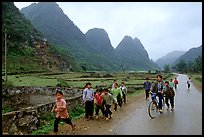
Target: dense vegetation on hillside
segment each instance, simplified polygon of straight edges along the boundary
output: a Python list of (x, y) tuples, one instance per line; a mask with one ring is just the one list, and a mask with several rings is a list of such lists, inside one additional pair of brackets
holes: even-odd
[(172, 68), (176, 71), (182, 73), (188, 73), (195, 72), (197, 73), (202, 72), (202, 58), (203, 57), (199, 56), (197, 58), (192, 61), (186, 62), (186, 61), (182, 59)]
[(116, 52), (120, 55), (122, 59), (121, 61), (123, 65), (124, 69), (128, 69), (135, 70), (136, 67), (139, 70), (154, 70), (158, 69), (158, 67), (154, 62), (150, 60), (148, 54), (141, 43), (137, 38), (133, 39), (129, 36), (125, 36), (123, 39), (116, 48)]
[[(47, 39), (56, 45), (64, 47), (71, 52), (72, 52), (78, 64), (84, 68), (85, 65), (87, 70), (103, 70), (116, 71), (120, 70), (125, 66), (127, 70), (154, 70), (159, 68), (149, 59), (148, 54), (144, 49), (143, 45), (137, 46), (138, 47), (133, 49), (137, 51), (132, 55), (130, 60), (125, 60), (130, 58), (124, 58), (121, 52), (117, 52), (112, 46), (109, 38), (107, 32), (102, 29), (96, 29), (98, 28), (91, 29), (84, 35), (77, 26), (64, 14), (62, 10), (57, 3), (53, 2), (40, 2), (36, 4), (31, 4), (31, 5), (22, 9), (21, 11), (25, 16), (27, 18), (31, 21), (36, 28), (42, 32)], [(143, 55), (141, 56), (145, 58), (138, 58), (138, 55)], [(124, 50), (127, 46), (124, 46)], [(126, 56), (130, 56), (127, 53)], [(136, 46), (137, 44), (133, 45)]]
[(202, 45), (196, 48), (192, 48), (184, 54), (177, 59), (174, 64), (172, 68), (174, 71), (183, 72), (202, 72)]
[(168, 67), (172, 67), (172, 65), (179, 57), (185, 53), (187, 52), (185, 51), (173, 51), (164, 56), (158, 59), (156, 62), (161, 69), (164, 69), (164, 66), (167, 64), (170, 66)]
[(2, 5), (2, 71), (4, 73), (5, 45), (5, 32), (7, 35), (7, 68), (8, 68), (7, 72), (11, 74), (20, 73), (38, 72), (47, 71), (54, 71), (74, 69), (75, 67), (75, 62), (70, 52), (66, 52), (66, 49), (58, 48), (51, 44), (46, 40), (44, 38), (41, 32), (40, 32), (34, 27), (32, 25), (29, 20), (26, 19), (15, 6), (13, 2), (3, 2)]
[(193, 61), (199, 56), (203, 57), (202, 56), (202, 44), (201, 46), (194, 48), (196, 47), (189, 49), (191, 50), (189, 50), (184, 54), (177, 59), (173, 64), (174, 65), (178, 63), (178, 61), (179, 63), (181, 59), (188, 63), (190, 60), (192, 62)]

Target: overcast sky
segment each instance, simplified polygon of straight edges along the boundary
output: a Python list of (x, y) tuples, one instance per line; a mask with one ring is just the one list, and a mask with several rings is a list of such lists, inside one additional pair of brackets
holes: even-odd
[[(133, 38), (138, 37), (149, 54), (150, 59), (155, 60), (167, 54), (172, 51), (177, 50), (182, 50), (187, 51), (191, 48), (195, 47), (199, 47), (202, 43), (202, 2), (56, 2), (59, 6), (64, 12), (84, 34), (90, 29), (93, 28), (102, 28), (106, 30), (109, 36), (111, 43), (114, 48), (118, 45), (125, 35), (131, 36)], [(31, 4), (31, 2), (15, 2), (15, 5), (20, 9), (27, 6)]]

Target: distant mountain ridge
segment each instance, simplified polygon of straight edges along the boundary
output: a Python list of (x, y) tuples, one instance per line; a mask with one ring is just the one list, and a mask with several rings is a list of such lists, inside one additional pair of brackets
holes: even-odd
[(190, 60), (192, 62), (199, 56), (203, 57), (202, 56), (202, 44), (201, 46), (192, 48), (190, 49), (184, 54), (177, 59), (173, 64), (173, 65), (177, 64), (182, 58), (187, 64)]
[[(33, 4), (20, 10), (22, 14), (23, 13), (33, 24), (38, 29), (45, 35), (47, 39), (53, 43), (58, 46), (62, 46), (66, 48), (71, 52), (72, 52), (79, 65), (86, 64), (88, 70), (105, 70), (116, 71), (121, 70), (121, 65), (122, 67), (125, 61), (126, 70), (153, 70), (158, 69), (157, 65), (149, 59), (148, 54), (141, 43), (139, 39), (136, 38), (129, 41), (134, 43), (135, 47), (126, 45), (125, 47), (129, 47), (131, 49), (122, 48), (127, 50), (125, 58), (122, 51), (120, 51), (120, 44), (115, 50), (112, 46), (109, 38), (107, 32), (103, 29), (95, 28), (88, 30), (86, 34), (83, 34), (77, 26), (65, 15), (60, 7), (54, 2), (40, 2), (37, 4)], [(137, 50), (131, 54), (127, 53), (128, 52), (132, 52), (132, 50)], [(126, 58), (126, 56), (131, 56), (131, 57)], [(129, 58), (131, 60), (125, 60)]]
[(158, 68), (158, 67), (155, 63), (150, 60), (148, 54), (144, 48), (142, 44), (137, 38), (133, 39), (133, 38), (129, 36), (125, 36), (123, 39), (115, 49), (118, 54), (122, 57), (123, 66), (127, 67), (126, 68), (130, 66), (130, 68), (138, 68), (138, 70), (145, 70), (152, 69), (154, 70)]
[(166, 64), (169, 64), (171, 66), (179, 57), (185, 53), (187, 52), (185, 51), (173, 51), (171, 52), (155, 61), (156, 65), (157, 64), (162, 70), (163, 68)]
[(112, 47), (111, 42), (109, 38), (108, 34), (104, 29), (98, 28), (92, 28), (94, 29), (90, 29), (85, 33), (87, 34), (85, 34), (90, 43), (94, 46), (92, 47), (99, 51), (107, 53), (111, 53), (110, 54), (114, 52), (114, 48)]

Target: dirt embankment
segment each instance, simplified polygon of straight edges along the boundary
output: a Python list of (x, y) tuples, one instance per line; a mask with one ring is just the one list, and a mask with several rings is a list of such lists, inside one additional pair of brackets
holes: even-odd
[[(145, 99), (145, 95), (143, 94), (141, 94), (137, 96), (128, 96), (127, 103), (128, 104), (124, 104), (122, 108), (120, 108), (116, 111), (113, 110), (113, 104), (112, 106), (113, 118), (107, 121), (101, 117), (97, 120), (96, 119), (90, 120), (87, 121), (84, 117), (76, 120), (73, 120), (73, 123), (76, 124), (76, 129), (73, 131), (71, 131), (71, 126), (67, 124), (65, 124), (61, 126), (59, 126), (59, 133), (57, 134), (64, 135), (104, 135), (113, 134), (112, 131), (112, 130), (115, 126), (120, 125), (123, 121), (127, 119), (131, 113), (132, 112), (136, 110), (134, 109), (139, 109), (141, 106), (141, 101), (142, 103)], [(53, 135), (54, 133), (55, 132), (51, 131), (47, 134)]]

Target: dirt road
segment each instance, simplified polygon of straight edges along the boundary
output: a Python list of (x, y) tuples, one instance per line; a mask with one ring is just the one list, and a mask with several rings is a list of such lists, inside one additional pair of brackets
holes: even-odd
[[(112, 114), (114, 114), (113, 118), (108, 121), (104, 119), (94, 120), (87, 121), (83, 118), (73, 121), (77, 126), (76, 131), (71, 131), (71, 127), (65, 124), (59, 127), (59, 134), (74, 135), (134, 135), (150, 135), (154, 134), (167, 135), (202, 135), (202, 92), (200, 91), (192, 84), (190, 89), (188, 91), (186, 83), (187, 77), (186, 75), (178, 75), (179, 85), (176, 91), (175, 102), (175, 110), (172, 112), (165, 109), (163, 114), (158, 114), (153, 120), (149, 117), (147, 112), (147, 108), (149, 101), (145, 100), (144, 94), (137, 96), (130, 96), (128, 99), (128, 103), (121, 108), (117, 111)], [(52, 131), (48, 134), (54, 134)]]
[[(140, 103), (146, 101), (143, 93), (142, 95), (134, 96), (129, 96), (128, 95), (127, 104), (123, 105), (123, 107), (118, 109), (119, 110), (115, 111), (112, 109), (113, 114), (113, 118), (107, 121), (104, 119), (100, 117), (99, 116), (99, 120), (93, 119), (95, 120), (90, 120), (88, 121), (84, 119), (86, 118), (82, 118), (72, 121), (77, 125), (76, 130), (72, 131), (71, 130), (71, 126), (66, 124), (59, 126), (59, 134), (62, 135), (105, 135), (112, 134), (112, 130), (118, 125), (120, 125), (123, 120), (125, 120), (134, 112), (140, 109), (142, 104)], [(49, 134), (53, 135), (54, 134), (52, 131), (47, 134)]]

